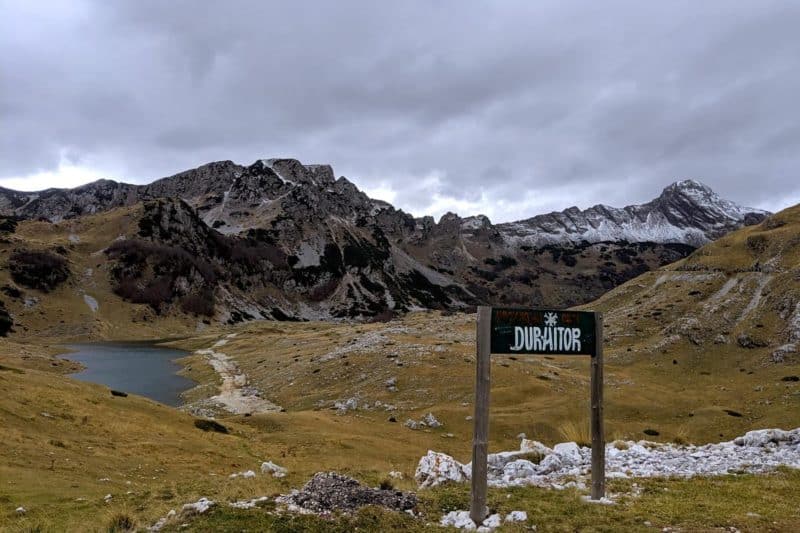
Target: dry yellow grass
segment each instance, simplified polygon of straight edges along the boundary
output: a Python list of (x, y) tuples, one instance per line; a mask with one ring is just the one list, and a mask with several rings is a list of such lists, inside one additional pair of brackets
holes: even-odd
[[(23, 326), (12, 341), (0, 341), (0, 418), (4, 439), (0, 454), (0, 527), (82, 530), (103, 529), (118, 515), (128, 516), (145, 526), (175, 507), (203, 496), (225, 500), (283, 492), (299, 486), (317, 470), (339, 470), (376, 485), (391, 469), (403, 472), (407, 478), (395, 484), (408, 489), (418, 460), (429, 448), (446, 452), (465, 462), (470, 458), (474, 377), (474, 316), (418, 312), (388, 324), (300, 323), (258, 323), (196, 331), (197, 320), (177, 317), (143, 321), (143, 307), (121, 305), (104, 280), (102, 248), (110, 237), (125, 230), (125, 210), (56, 225), (26, 222), (0, 251), (4, 255), (16, 246), (74, 246), (70, 258), (74, 273), (92, 268), (94, 273), (64, 286), (32, 308), (9, 304)], [(800, 385), (781, 378), (800, 374), (800, 363), (791, 357), (781, 364), (769, 362), (774, 345), (742, 348), (735, 339), (742, 334), (766, 340), (784, 338), (786, 324), (776, 307), (784, 297), (797, 292), (797, 209), (779, 215), (772, 223), (734, 233), (685, 261), (631, 281), (587, 307), (606, 312), (606, 430), (613, 438), (703, 442), (726, 440), (758, 427), (800, 427)], [(288, 412), (224, 418), (233, 435), (207, 434), (194, 428), (191, 416), (140, 398), (112, 398), (104, 387), (78, 383), (61, 375), (72, 367), (51, 357), (65, 340), (186, 336), (172, 343), (190, 350), (209, 347), (228, 333), (237, 333), (221, 350), (230, 355), (267, 398), (286, 408)], [(546, 443), (584, 439), (589, 415), (588, 359), (495, 356), (492, 363), (490, 451), (517, 448), (519, 432)], [(218, 378), (200, 355), (186, 357), (187, 374), (202, 384), (188, 396), (192, 401), (214, 394)], [(228, 479), (228, 474), (256, 468), (265, 459), (290, 468), (288, 478)], [(445, 425), (435, 430), (413, 431), (402, 425), (408, 417), (417, 420), (430, 411)], [(763, 265), (771, 251), (779, 251), (780, 262), (771, 273), (751, 271), (756, 261)], [(360, 408), (339, 415), (332, 408), (335, 401), (357, 398)], [(96, 315), (83, 303), (82, 289), (101, 302)], [(717, 310), (715, 300), (732, 278), (737, 284)], [(725, 343), (703, 332), (725, 327)], [(23, 518), (12, 513), (19, 504), (30, 510)], [(397, 392), (387, 389), (386, 379), (397, 377)], [(686, 318), (697, 319), (697, 327), (680, 328)], [(570, 508), (575, 502), (560, 500), (553, 508)], [(646, 437), (644, 429), (657, 429), (659, 436)], [(750, 238), (767, 233), (766, 244)], [(69, 234), (80, 235), (80, 243), (70, 243)], [(796, 486), (796, 475), (781, 482)], [(110, 504), (102, 502), (107, 493), (115, 495)]]

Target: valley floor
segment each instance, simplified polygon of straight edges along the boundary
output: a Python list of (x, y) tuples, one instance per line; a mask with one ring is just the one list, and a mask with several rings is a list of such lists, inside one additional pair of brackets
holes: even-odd
[[(0, 358), (0, 417), (4, 440), (0, 452), (0, 528), (5, 530), (104, 531), (129, 519), (139, 527), (150, 526), (171, 510), (204, 497), (222, 502), (286, 493), (301, 486), (317, 471), (338, 471), (373, 486), (385, 482), (404, 490), (418, 490), (414, 475), (420, 458), (433, 449), (466, 463), (470, 456), (474, 375), (474, 316), (432, 313), (416, 313), (389, 323), (361, 324), (263, 322), (209, 330), (170, 343), (192, 352), (181, 364), (198, 386), (186, 393), (187, 407), (178, 411), (140, 397), (114, 398), (106, 387), (81, 383), (64, 377), (71, 364), (53, 358), (59, 344), (1, 341)], [(800, 373), (798, 363), (766, 364), (761, 352), (736, 353), (736, 365), (696, 355), (687, 343), (684, 353), (634, 355), (639, 348), (618, 335), (607, 346), (606, 387), (607, 438), (700, 444), (729, 440), (756, 428), (800, 426), (800, 383), (791, 379)], [(492, 488), (489, 503), (500, 513), (524, 509), (539, 531), (611, 531), (671, 527), (684, 531), (721, 531), (730, 526), (745, 530), (791, 531), (800, 521), (796, 495), (800, 486), (800, 472), (780, 469), (770, 474), (688, 479), (611, 479), (610, 491), (620, 494), (616, 505), (600, 506), (583, 502), (575, 488), (561, 491), (532, 487)], [(493, 357), (490, 451), (518, 448), (520, 433), (547, 444), (588, 441), (588, 361), (572, 358)], [(221, 505), (198, 517), (186, 518), (192, 530), (343, 530), (436, 529), (442, 513), (468, 508), (468, 485), (458, 485), (419, 490), (421, 519), (369, 508), (351, 517), (332, 518), (271, 514), (268, 509), (240, 510)], [(228, 477), (235, 473), (255, 470), (266, 460), (287, 468), (287, 476)], [(196, 416), (214, 416), (229, 433), (206, 432), (194, 426)], [(443, 425), (438, 428), (418, 424), (429, 412)], [(523, 530), (521, 525), (507, 525), (508, 531)]]

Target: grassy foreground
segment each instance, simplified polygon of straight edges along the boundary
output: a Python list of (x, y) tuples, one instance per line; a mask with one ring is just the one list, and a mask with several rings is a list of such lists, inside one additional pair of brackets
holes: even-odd
[[(531, 488), (520, 488), (505, 490), (489, 490), (489, 504), (492, 511), (504, 515), (513, 510), (525, 510), (530, 520), (523, 524), (508, 524), (497, 531), (529, 531), (531, 525), (536, 525), (538, 531), (652, 531), (667, 528), (682, 531), (726, 531), (733, 527), (743, 531), (795, 531), (800, 521), (800, 509), (797, 504), (797, 489), (800, 485), (800, 472), (784, 470), (768, 476), (734, 476), (687, 480), (632, 480), (610, 482), (610, 491), (620, 494), (615, 505), (602, 505), (587, 503), (574, 490), (559, 491)], [(268, 531), (283, 532), (414, 531), (442, 531), (437, 522), (438, 516), (452, 510), (468, 509), (470, 492), (465, 484), (420, 492), (422, 515), (420, 519), (375, 508), (364, 508), (354, 515), (325, 518), (277, 513), (270, 506), (253, 510), (239, 510), (223, 507), (187, 522), (193, 531)], [(180, 522), (165, 531), (181, 531)]]

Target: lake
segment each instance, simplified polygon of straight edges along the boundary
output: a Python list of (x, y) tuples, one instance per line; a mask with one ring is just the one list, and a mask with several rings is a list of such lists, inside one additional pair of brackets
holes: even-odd
[(193, 387), (195, 383), (187, 378), (176, 374), (181, 368), (174, 360), (189, 354), (177, 349), (167, 348), (148, 342), (103, 342), (68, 345), (75, 351), (62, 357), (79, 362), (85, 367), (83, 371), (70, 375), (78, 380), (102, 384), (112, 389), (143, 396), (167, 405), (176, 406), (181, 404), (180, 393)]

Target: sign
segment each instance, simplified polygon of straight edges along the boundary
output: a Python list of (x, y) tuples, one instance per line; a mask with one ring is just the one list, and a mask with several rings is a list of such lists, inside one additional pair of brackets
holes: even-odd
[(491, 371), (491, 353), (502, 354), (586, 355), (591, 356), (590, 414), (592, 442), (591, 477), (591, 499), (598, 500), (605, 496), (605, 443), (603, 423), (603, 348), (602, 340), (603, 320), (600, 313), (588, 312), (527, 309), (511, 309), (480, 306), (477, 313), (477, 343), (475, 405), (472, 463), (470, 517), (476, 524), (480, 525), (489, 513), (486, 505), (487, 495), (490, 375)]
[(491, 353), (498, 354), (588, 355), (594, 356), (596, 352), (596, 333), (595, 312), (493, 308), (491, 315)]

